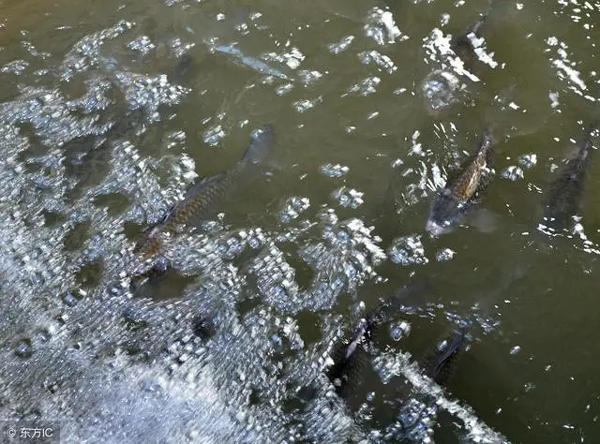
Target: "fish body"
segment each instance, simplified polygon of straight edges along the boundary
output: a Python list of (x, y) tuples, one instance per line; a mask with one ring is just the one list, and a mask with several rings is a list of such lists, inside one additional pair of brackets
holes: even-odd
[(368, 360), (368, 355), (365, 348), (366, 342), (372, 338), (372, 326), (367, 318), (362, 318), (351, 340), (347, 344), (336, 347), (332, 357), (334, 362), (327, 372), (327, 376), (334, 386), (339, 396), (347, 397), (351, 390), (361, 379)]
[(243, 157), (232, 169), (198, 181), (189, 187), (183, 199), (177, 204), (172, 209), (160, 223), (146, 231), (138, 242), (135, 251), (140, 251), (146, 258), (158, 255), (162, 247), (158, 235), (162, 233), (175, 234), (181, 225), (197, 225), (207, 214), (215, 204), (235, 189), (242, 175), (247, 174), (265, 160), (271, 151), (274, 142), (271, 125), (265, 125), (252, 133), (252, 140)]
[[(438, 48), (441, 53), (442, 58), (438, 67), (430, 72), (422, 81), (421, 88), (427, 110), (430, 115), (435, 116), (454, 103), (466, 97), (466, 86), (461, 77), (465, 76), (476, 83), (479, 77), (471, 72), (476, 67), (475, 63), (479, 58), (478, 52), (482, 50), (478, 47), (482, 41), (480, 35), (487, 20), (487, 16), (482, 16), (466, 30), (450, 39), (449, 46), (450, 50)], [(439, 37), (443, 37), (443, 33), (437, 29)]]
[(542, 225), (553, 230), (567, 229), (572, 222), (572, 218), (580, 211), (580, 206), (584, 190), (585, 177), (587, 168), (589, 164), (593, 147), (592, 138), (592, 134), (598, 125), (592, 125), (585, 130), (585, 133), (577, 145), (573, 154), (561, 168), (555, 180), (551, 183), (544, 199), (544, 209)]
[(478, 150), (465, 161), (459, 169), (457, 174), (449, 180), (445, 187), (436, 196), (432, 204), (428, 220), (425, 227), (428, 232), (435, 236), (446, 232), (454, 225), (458, 224), (470, 210), (477, 199), (479, 194), (487, 185), (491, 177), (491, 173), (493, 157), (493, 140), (490, 132), (486, 130), (480, 143)]

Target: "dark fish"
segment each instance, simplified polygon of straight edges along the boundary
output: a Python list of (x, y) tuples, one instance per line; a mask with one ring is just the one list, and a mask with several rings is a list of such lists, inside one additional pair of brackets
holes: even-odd
[[(407, 400), (402, 407), (399, 414), (400, 430), (394, 430), (395, 434), (403, 440), (422, 442), (432, 442), (433, 431), (432, 426), (436, 421), (438, 410), (435, 397), (419, 393)], [(456, 368), (457, 362), (463, 349), (466, 330), (454, 332), (445, 339), (438, 343), (437, 347), (426, 355), (422, 363), (426, 375), (440, 385), (446, 385), (449, 381)]]
[(586, 169), (589, 164), (593, 145), (592, 140), (593, 132), (597, 128), (597, 124), (593, 124), (586, 129), (573, 154), (561, 168), (556, 179), (551, 183), (548, 191), (544, 199), (544, 212), (542, 225), (553, 230), (558, 230), (567, 228), (572, 224), (573, 218), (580, 210), (580, 204), (583, 195)]
[(466, 330), (462, 329), (461, 331), (454, 332), (439, 342), (436, 349), (426, 354), (422, 364), (425, 370), (425, 374), (437, 383), (441, 385), (447, 385), (455, 371), (458, 359), (463, 348)]
[(419, 295), (426, 291), (427, 281), (419, 281), (404, 287), (367, 314), (365, 318), (361, 319), (350, 341), (337, 347), (333, 355), (334, 364), (329, 368), (327, 375), (330, 381), (335, 385), (337, 393), (343, 397), (347, 396), (350, 390), (360, 381), (368, 359), (368, 354), (365, 347), (372, 341), (376, 332), (382, 325), (395, 319), (402, 311), (410, 296)]
[(183, 200), (176, 204), (162, 222), (143, 233), (142, 238), (137, 242), (136, 251), (141, 251), (145, 257), (151, 257), (157, 255), (161, 248), (161, 243), (157, 236), (161, 233), (167, 233), (174, 234), (180, 225), (196, 225), (212, 208), (214, 204), (220, 200), (234, 189), (241, 176), (250, 172), (267, 157), (273, 146), (273, 134), (270, 124), (252, 132), (252, 140), (243, 157), (232, 169), (207, 178), (202, 179), (191, 186), (187, 191)]
[(187, 54), (182, 55), (179, 60), (174, 69), (173, 73), (173, 77), (177, 82), (187, 77), (189, 73), (193, 70), (194, 66), (194, 60), (192, 56), (186, 53)]
[(490, 131), (486, 129), (477, 151), (464, 162), (453, 177), (449, 179), (443, 190), (437, 194), (433, 202), (425, 229), (435, 237), (447, 231), (454, 225), (460, 222), (476, 202), (480, 193), (487, 185), (491, 178), (491, 170), (493, 158), (493, 142)]

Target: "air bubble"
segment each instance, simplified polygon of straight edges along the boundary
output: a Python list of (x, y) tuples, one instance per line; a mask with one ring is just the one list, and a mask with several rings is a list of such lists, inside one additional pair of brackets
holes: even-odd
[(33, 353), (33, 348), (31, 340), (28, 338), (24, 338), (19, 341), (15, 348), (15, 353), (18, 357), (25, 358), (30, 358)]
[(74, 296), (71, 292), (67, 292), (63, 297), (63, 301), (67, 306), (72, 307), (73, 307), (78, 303), (79, 299)]
[(406, 322), (402, 322), (399, 324), (395, 325), (390, 328), (390, 334), (391, 338), (395, 341), (399, 341), (402, 337), (407, 336), (410, 332), (410, 324)]

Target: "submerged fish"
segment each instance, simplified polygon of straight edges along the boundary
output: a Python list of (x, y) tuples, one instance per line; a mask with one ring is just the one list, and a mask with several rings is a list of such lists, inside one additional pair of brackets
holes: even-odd
[(186, 78), (195, 67), (195, 63), (194, 59), (190, 54), (186, 53), (181, 56), (178, 61), (173, 71), (172, 77), (177, 81), (181, 81), (181, 80)]
[[(403, 440), (419, 442), (432, 442), (433, 430), (439, 409), (435, 398), (429, 395), (419, 393), (405, 402), (400, 411), (399, 418), (399, 426), (388, 432)], [(423, 360), (424, 373), (439, 385), (447, 385), (456, 368), (457, 362), (463, 350), (466, 332), (464, 328), (460, 331), (455, 331), (443, 340), (439, 342), (436, 348), (428, 353)]]
[(207, 178), (203, 178), (188, 189), (182, 201), (175, 205), (172, 209), (160, 223), (144, 232), (142, 238), (138, 240), (135, 251), (141, 252), (145, 258), (157, 255), (161, 249), (161, 242), (158, 236), (162, 233), (175, 234), (180, 225), (197, 225), (202, 218), (211, 210), (214, 204), (233, 190), (243, 176), (251, 172), (258, 164), (262, 163), (271, 151), (273, 144), (273, 133), (270, 125), (266, 125), (252, 132), (252, 140), (243, 157), (232, 169)]
[(442, 234), (461, 221), (477, 201), (479, 194), (487, 185), (491, 177), (491, 169), (493, 158), (493, 142), (490, 131), (486, 130), (483, 136), (478, 149), (461, 166), (453, 177), (449, 179), (446, 185), (437, 195), (433, 201), (425, 229), (433, 236)]
[(459, 331), (455, 331), (439, 342), (435, 350), (428, 352), (423, 359), (423, 366), (425, 370), (425, 374), (437, 383), (441, 385), (446, 385), (454, 374), (459, 356), (465, 339), (466, 329)]
[(330, 381), (334, 384), (339, 395), (345, 397), (354, 386), (360, 381), (368, 359), (366, 345), (373, 340), (375, 332), (384, 324), (391, 321), (402, 312), (402, 308), (406, 306), (410, 297), (421, 295), (427, 289), (428, 281), (419, 281), (412, 284), (405, 286), (366, 315), (359, 323), (350, 341), (336, 348), (333, 358), (334, 364), (329, 368), (327, 375)]
[[(451, 38), (449, 42), (449, 48), (439, 46), (436, 50), (442, 56), (441, 65), (429, 73), (422, 81), (421, 88), (426, 107), (430, 115), (436, 115), (460, 99), (468, 93), (466, 86), (461, 77), (464, 76), (477, 83), (478, 77), (470, 71), (475, 67), (475, 61), (479, 60), (480, 47), (482, 40), (480, 36), (488, 15), (482, 17), (465, 31)], [(443, 33), (437, 29), (438, 34), (437, 38), (443, 38)]]
[(586, 169), (589, 164), (593, 145), (592, 138), (594, 132), (598, 125), (594, 123), (586, 129), (573, 154), (561, 168), (555, 180), (551, 183), (548, 191), (544, 199), (544, 212), (542, 225), (553, 230), (566, 229), (572, 222), (572, 218), (579, 212), (581, 200), (583, 195)]

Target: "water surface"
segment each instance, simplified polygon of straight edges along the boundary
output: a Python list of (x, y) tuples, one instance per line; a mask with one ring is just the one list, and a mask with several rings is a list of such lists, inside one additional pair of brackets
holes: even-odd
[[(598, 441), (597, 340), (596, 267), (600, 234), (599, 165), (592, 159), (577, 232), (551, 237), (538, 231), (543, 193), (585, 125), (598, 118), (598, 2), (557, 1), (531, 4), (508, 1), (315, 2), (245, 1), (29, 2), (0, 0), (0, 213), (2, 297), (2, 418), (61, 422), (64, 442), (140, 442), (339, 442), (383, 439), (407, 399), (437, 387), (417, 382), (419, 359), (449, 330), (468, 321), (472, 340), (444, 393), (436, 393), (442, 410), (432, 424), (437, 442), (578, 442)], [(231, 169), (244, 153), (253, 129), (272, 124), (277, 143), (263, 170), (218, 204), (204, 225), (174, 238), (164, 252), (174, 268), (162, 281), (132, 293), (129, 277), (149, 266), (133, 253), (135, 234), (161, 219), (195, 179)], [(472, 221), (437, 239), (423, 231), (434, 192), (476, 145), (488, 126), (497, 140), (495, 178), (484, 193), (485, 225)], [(430, 286), (379, 337), (362, 381), (347, 401), (338, 397), (324, 374), (334, 342), (351, 333), (362, 314), (403, 286), (425, 278)], [(449, 48), (450, 37), (466, 31), (483, 13), (488, 16), (476, 54), (461, 69)], [(410, 334), (394, 341), (393, 326), (410, 323)]]

